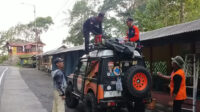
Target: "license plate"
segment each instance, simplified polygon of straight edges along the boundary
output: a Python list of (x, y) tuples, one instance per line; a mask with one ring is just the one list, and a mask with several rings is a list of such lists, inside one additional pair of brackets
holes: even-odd
[(104, 98), (113, 97), (120, 97), (121, 96), (121, 92), (119, 91), (104, 91)]

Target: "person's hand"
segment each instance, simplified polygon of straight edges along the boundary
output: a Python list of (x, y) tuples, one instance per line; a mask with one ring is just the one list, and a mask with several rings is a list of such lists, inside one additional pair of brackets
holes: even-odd
[(124, 37), (124, 42), (128, 42), (128, 38)]
[(168, 105), (172, 107), (173, 105), (173, 101), (169, 101), (168, 104)]
[(158, 72), (157, 71), (157, 75), (160, 77), (164, 76), (161, 74), (163, 73)]
[(66, 96), (61, 96), (64, 101), (66, 98)]

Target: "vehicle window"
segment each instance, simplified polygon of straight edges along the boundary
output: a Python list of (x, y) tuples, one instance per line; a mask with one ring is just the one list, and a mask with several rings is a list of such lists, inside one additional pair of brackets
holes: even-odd
[(90, 77), (95, 77), (98, 72), (99, 68), (99, 61), (93, 61), (89, 62), (89, 64), (87, 70), (87, 76)]
[(87, 73), (91, 72), (92, 69), (97, 65), (98, 61), (90, 61), (88, 65), (87, 72)]
[(85, 62), (81, 62), (80, 71), (80, 73), (85, 73), (86, 68), (87, 66), (87, 62), (83, 61)]

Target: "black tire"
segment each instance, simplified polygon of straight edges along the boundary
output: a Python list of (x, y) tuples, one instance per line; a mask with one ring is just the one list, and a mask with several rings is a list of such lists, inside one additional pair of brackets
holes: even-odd
[(138, 98), (145, 97), (147, 95), (151, 88), (152, 82), (151, 76), (149, 72), (148, 73), (147, 69), (142, 66), (135, 65), (137, 66), (134, 66), (128, 69), (125, 75), (125, 87), (132, 96)]
[(135, 99), (134, 104), (133, 106), (133, 102), (128, 102), (127, 104), (127, 108), (128, 112), (145, 112), (145, 105), (143, 101), (143, 99)]
[(69, 85), (66, 90), (66, 100), (65, 100), (67, 107), (71, 108), (75, 108), (79, 103), (79, 100), (75, 98), (73, 94), (72, 93), (72, 89), (73, 91), (72, 86), (73, 85)]
[(128, 112), (136, 112), (132, 110), (134, 110), (133, 102), (128, 102), (127, 104), (127, 108)]
[(98, 112), (97, 106), (97, 102), (95, 97), (93, 93), (88, 93), (85, 97), (84, 101), (85, 107), (85, 112)]

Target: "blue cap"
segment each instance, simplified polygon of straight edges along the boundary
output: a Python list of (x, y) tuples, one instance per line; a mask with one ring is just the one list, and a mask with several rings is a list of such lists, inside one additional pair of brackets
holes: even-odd
[(58, 56), (55, 60), (54, 58), (54, 62), (53, 60), (54, 64), (57, 64), (59, 62), (63, 62), (63, 59), (59, 57)]

